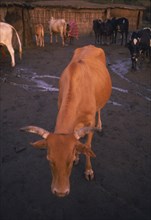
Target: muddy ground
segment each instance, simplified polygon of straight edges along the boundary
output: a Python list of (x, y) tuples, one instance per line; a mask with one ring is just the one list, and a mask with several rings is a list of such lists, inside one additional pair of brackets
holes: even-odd
[(151, 116), (150, 105), (151, 101), (150, 72), (151, 64), (147, 61), (142, 62), (139, 66), (137, 71), (132, 71), (130, 58), (128, 49), (121, 45), (102, 46), (106, 53), (107, 57), (107, 65), (112, 78), (113, 88), (112, 94), (110, 100), (102, 111), (102, 117), (104, 133), (102, 137), (95, 133), (92, 145), (93, 149), (97, 156), (92, 162), (95, 175), (95, 179), (89, 182), (84, 179), (84, 171), (85, 159), (82, 155), (79, 165), (73, 167), (71, 178), (71, 191), (68, 197), (62, 198), (58, 198), (53, 195), (50, 190), (51, 177), (45, 150), (35, 150), (29, 143), (39, 139), (39, 137), (33, 134), (22, 133), (18, 130), (25, 125), (37, 125), (53, 132), (57, 113), (58, 81), (63, 70), (69, 62), (75, 48), (94, 43), (94, 36), (87, 37), (82, 37), (72, 45), (67, 46), (63, 48), (60, 43), (51, 45), (47, 41), (44, 48), (38, 48), (34, 46), (23, 51), (23, 60), (19, 61), (18, 53), (16, 53), (16, 68), (11, 68), (9, 54), (4, 60), (0, 59), (0, 80), (1, 90), (0, 97), (1, 109), (0, 113), (1, 154), (1, 220), (81, 220), (85, 219), (92, 220), (149, 220), (151, 217), (151, 149), (150, 122)]

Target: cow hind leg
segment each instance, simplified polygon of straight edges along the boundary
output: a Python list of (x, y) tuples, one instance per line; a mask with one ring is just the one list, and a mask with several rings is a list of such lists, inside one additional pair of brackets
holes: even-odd
[(7, 45), (7, 48), (10, 54), (11, 58), (11, 64), (13, 68), (15, 65), (14, 51), (13, 47), (11, 45)]
[(56, 43), (58, 43), (58, 37), (56, 33), (55, 35)]
[(62, 46), (64, 46), (65, 45), (64, 38), (62, 35), (61, 39), (62, 37)]
[(42, 45), (44, 48), (44, 37), (42, 37)]
[(50, 42), (52, 45), (52, 33), (50, 31)]
[(100, 114), (100, 110), (99, 109), (97, 113), (98, 113), (97, 125), (97, 129), (98, 127), (101, 131), (102, 129), (102, 123)]

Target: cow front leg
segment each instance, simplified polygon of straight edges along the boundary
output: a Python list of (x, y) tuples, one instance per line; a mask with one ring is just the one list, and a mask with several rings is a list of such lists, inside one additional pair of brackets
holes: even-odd
[(55, 34), (56, 43), (58, 43), (58, 36), (59, 35)]
[[(90, 157), (91, 156), (86, 155), (86, 159), (85, 172), (85, 177), (88, 181), (93, 179), (94, 177), (94, 172), (92, 168)], [(91, 143), (93, 135), (93, 132), (90, 132), (88, 135), (87, 139), (86, 144), (87, 147), (91, 148)]]
[(75, 156), (74, 165), (77, 165), (78, 164), (80, 159), (79, 156), (80, 153), (78, 152), (76, 152)]

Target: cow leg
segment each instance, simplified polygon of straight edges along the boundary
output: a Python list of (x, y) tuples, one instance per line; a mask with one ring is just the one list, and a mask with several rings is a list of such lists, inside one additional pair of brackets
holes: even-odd
[(97, 33), (95, 31), (95, 44), (97, 44)]
[[(85, 178), (88, 180), (92, 180), (94, 177), (94, 172), (92, 168), (90, 157), (91, 156), (86, 155), (86, 159), (85, 172)], [(87, 147), (91, 148), (91, 144), (93, 136), (93, 132), (90, 132), (88, 135), (87, 139), (86, 144)]]
[(56, 33), (55, 35), (56, 43), (58, 43), (58, 37)]
[(128, 32), (125, 32), (125, 47), (127, 43)]
[(123, 32), (121, 33), (122, 37), (121, 42), (121, 47), (123, 44), (123, 40), (124, 36)]
[(42, 45), (44, 48), (44, 37), (42, 37)]
[(42, 38), (40, 36), (40, 47), (42, 47)]
[(40, 47), (44, 47), (44, 40), (42, 36), (40, 38)]
[(0, 51), (2, 54), (2, 58), (6, 58), (6, 54), (4, 49), (3, 46), (0, 45)]
[(7, 45), (7, 48), (10, 54), (11, 58), (11, 64), (13, 68), (15, 65), (14, 51), (13, 47), (11, 45)]
[(35, 35), (36, 43), (37, 47), (38, 45), (38, 39), (37, 35)]
[(40, 46), (40, 36), (38, 36), (37, 41), (37, 45)]
[(98, 117), (97, 124), (97, 128), (100, 128), (102, 131), (102, 123), (100, 114), (100, 110), (98, 110)]
[(79, 154), (79, 152), (76, 152), (75, 158), (76, 157), (74, 161), (74, 164), (77, 165), (78, 164), (80, 159)]
[(64, 43), (64, 38), (63, 34), (59, 35), (61, 36), (62, 42), (62, 46), (64, 46), (65, 42)]
[(52, 45), (52, 32), (50, 32), (50, 42)]

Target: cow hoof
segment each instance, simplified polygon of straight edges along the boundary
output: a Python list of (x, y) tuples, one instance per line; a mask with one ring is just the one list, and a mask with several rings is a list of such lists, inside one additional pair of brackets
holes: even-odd
[(92, 169), (88, 170), (85, 171), (85, 176), (86, 180), (89, 180), (87, 181), (92, 180), (94, 179), (94, 173)]
[(74, 165), (77, 165), (79, 163), (80, 157), (79, 158), (80, 153), (76, 153), (74, 163)]
[(101, 130), (96, 132), (99, 136), (103, 136), (104, 134), (104, 130), (103, 129)]

